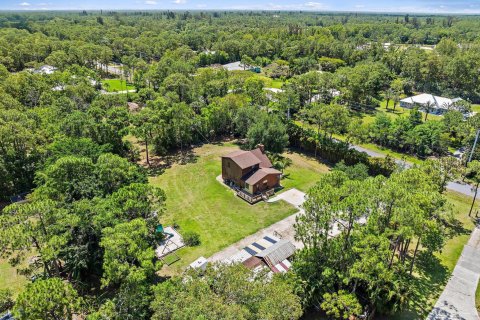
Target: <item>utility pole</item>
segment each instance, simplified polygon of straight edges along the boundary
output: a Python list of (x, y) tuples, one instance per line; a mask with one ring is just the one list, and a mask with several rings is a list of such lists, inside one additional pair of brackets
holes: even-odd
[(472, 161), (473, 154), (476, 147), (477, 142), (479, 138), (480, 133), (480, 129), (478, 129), (476, 135), (475, 140), (471, 151), (470, 154), (467, 164)]

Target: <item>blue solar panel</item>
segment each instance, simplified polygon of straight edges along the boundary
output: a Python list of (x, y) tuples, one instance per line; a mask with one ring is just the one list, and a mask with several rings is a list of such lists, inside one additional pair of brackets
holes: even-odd
[(265, 247), (264, 247), (259, 244), (255, 242), (253, 243), (252, 244), (252, 245), (261, 250), (265, 250)]
[(276, 242), (278, 242), (273, 239), (267, 236), (265, 236), (264, 239), (274, 244), (275, 244)]
[(252, 249), (248, 247), (245, 247), (244, 250), (248, 252), (248, 253), (252, 255), (252, 256), (257, 254), (257, 252)]

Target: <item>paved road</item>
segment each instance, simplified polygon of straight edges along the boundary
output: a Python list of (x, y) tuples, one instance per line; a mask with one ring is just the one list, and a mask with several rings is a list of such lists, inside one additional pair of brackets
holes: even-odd
[(119, 91), (109, 92), (105, 90), (101, 90), (101, 94), (106, 95), (116, 95), (121, 94), (134, 93), (137, 91), (134, 89), (130, 89), (132, 90), (127, 90)]
[(296, 189), (290, 189), (269, 200), (271, 202), (282, 200), (288, 202), (300, 210), (298, 212), (259, 231), (251, 235), (246, 237), (239, 241), (216, 253), (207, 259), (210, 262), (217, 262), (227, 260), (245, 247), (267, 235), (272, 235), (276, 233), (280, 234), (282, 238), (290, 241), (299, 249), (303, 247), (303, 243), (295, 241), (294, 236), (295, 235), (294, 226), (296, 217), (303, 212), (301, 206), (305, 200), (305, 193), (302, 192)]
[(475, 295), (480, 275), (480, 229), (477, 227), (473, 232), (469, 241), (465, 246), (450, 279), (435, 306), (427, 318), (429, 320), (455, 320), (459, 319), (468, 320), (480, 320), (475, 305)]
[[(472, 197), (474, 196), (474, 191), (470, 185), (457, 182), (449, 182), (447, 185), (447, 189)], [(358, 151), (367, 153), (369, 156), (374, 157), (385, 157), (385, 155), (360, 146), (353, 145), (350, 147)], [(398, 165), (407, 167), (407, 168), (412, 166), (412, 163), (396, 159), (395, 160), (395, 161)]]

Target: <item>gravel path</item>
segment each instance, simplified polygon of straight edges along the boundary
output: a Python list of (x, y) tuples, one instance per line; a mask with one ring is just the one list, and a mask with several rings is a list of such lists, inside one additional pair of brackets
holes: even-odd
[(475, 295), (480, 275), (480, 229), (477, 227), (473, 232), (469, 241), (465, 246), (448, 283), (433, 309), (427, 319), (430, 320), (455, 320), (459, 319), (468, 320), (480, 320), (475, 305)]

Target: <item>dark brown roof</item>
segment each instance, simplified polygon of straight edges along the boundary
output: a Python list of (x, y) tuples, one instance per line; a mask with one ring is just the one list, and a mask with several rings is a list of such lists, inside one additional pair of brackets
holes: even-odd
[(254, 165), (258, 164), (260, 168), (271, 168), (272, 164), (268, 157), (264, 154), (260, 148), (258, 148), (250, 151), (246, 151), (238, 150), (224, 156), (222, 157), (232, 159), (236, 164), (240, 166), (241, 169), (244, 169)]
[(271, 162), (268, 158), (262, 151), (260, 148), (258, 148), (251, 151), (261, 162), (259, 166), (261, 167), (259, 168), (270, 168), (272, 167), (272, 163)]
[(238, 150), (224, 156), (222, 157), (231, 159), (242, 169), (244, 169), (261, 163), (261, 160), (256, 157), (252, 152), (248, 151), (244, 151)]
[(259, 266), (265, 266), (265, 262), (261, 259), (257, 257), (253, 256), (242, 262), (242, 264), (246, 267), (250, 269), (254, 269)]
[(250, 185), (253, 185), (257, 183), (263, 179), (267, 176), (271, 174), (281, 174), (281, 172), (275, 169), (271, 168), (262, 168), (258, 170), (253, 174), (253, 175), (248, 178), (245, 182)]

